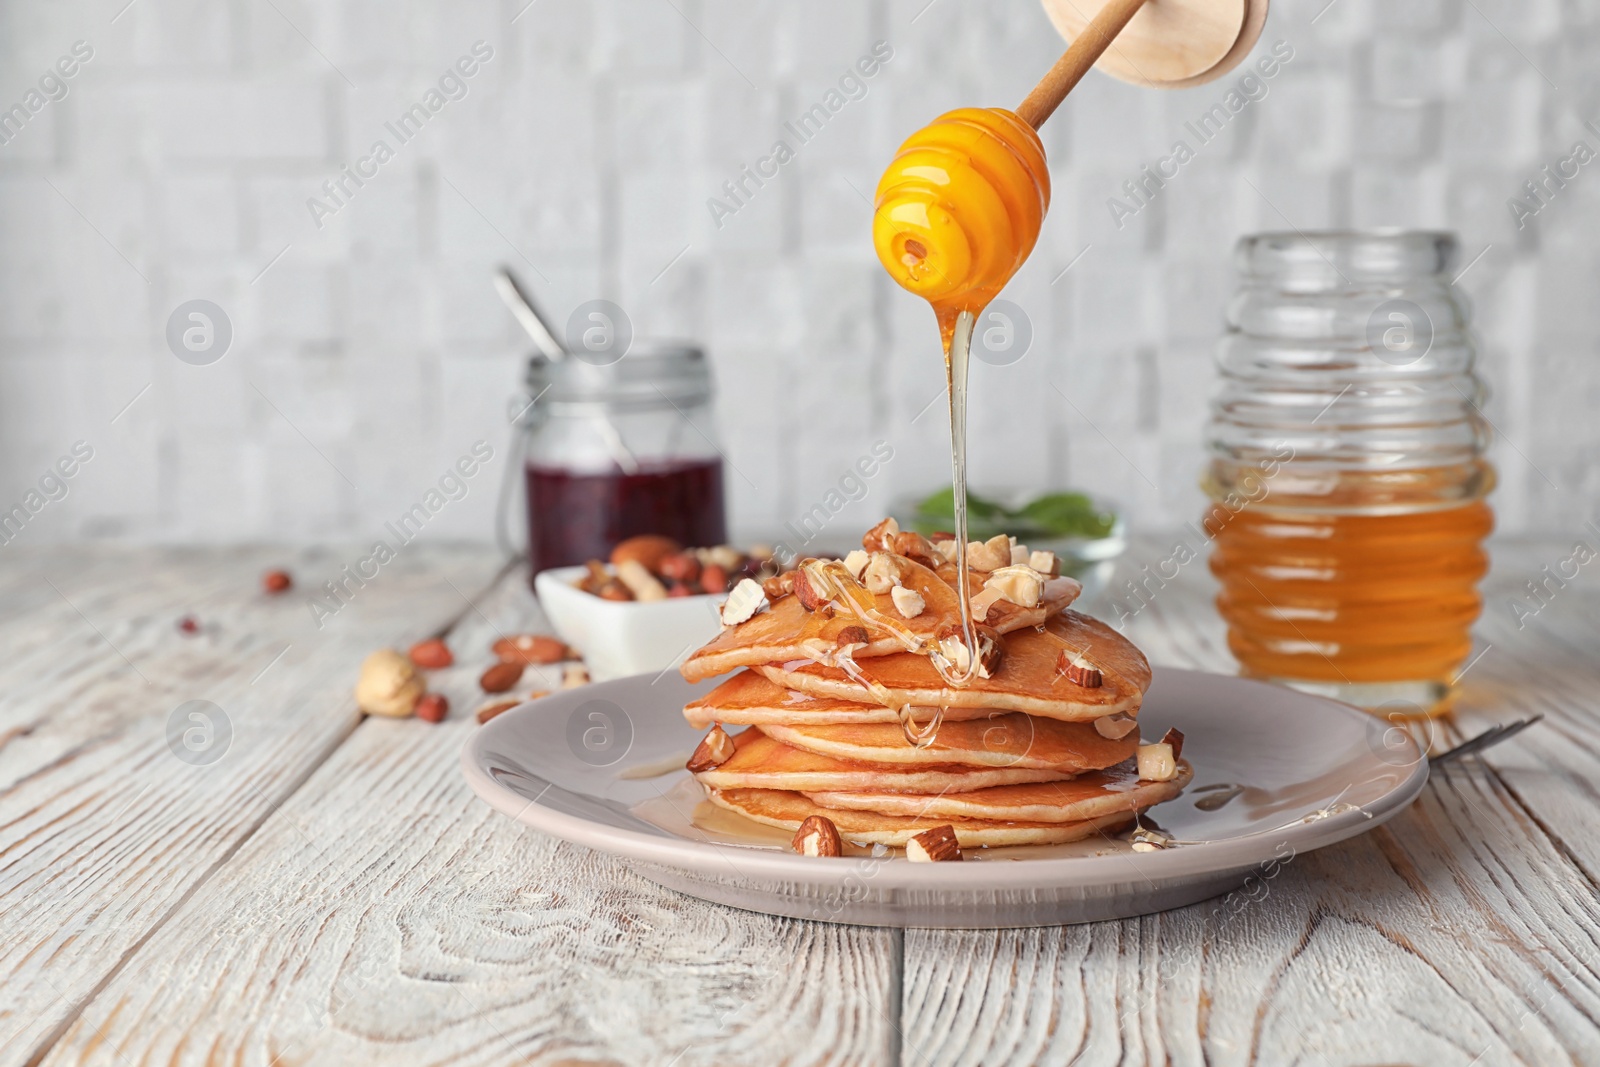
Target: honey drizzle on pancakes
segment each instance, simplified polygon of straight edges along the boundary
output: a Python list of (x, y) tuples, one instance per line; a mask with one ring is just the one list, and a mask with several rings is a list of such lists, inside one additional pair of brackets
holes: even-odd
[[(957, 670), (935, 640), (925, 638), (878, 608), (876, 597), (838, 560), (817, 560), (803, 564), (808, 579), (818, 594), (848, 611), (864, 624), (889, 633), (910, 653), (925, 655), (946, 684), (958, 687), (968, 684), (976, 674), (978, 657), (975, 653), (968, 655), (968, 668), (964, 673)], [(913, 704), (898, 698), (894, 691), (865, 676), (856, 664), (850, 647), (819, 648), (820, 642), (806, 641), (800, 646), (814, 662), (840, 669), (881, 703), (895, 712), (907, 742), (917, 748), (925, 748), (932, 743), (942, 722), (945, 708), (937, 705), (926, 722), (918, 724)], [(970, 608), (959, 594), (962, 604), (962, 620), (970, 625)]]

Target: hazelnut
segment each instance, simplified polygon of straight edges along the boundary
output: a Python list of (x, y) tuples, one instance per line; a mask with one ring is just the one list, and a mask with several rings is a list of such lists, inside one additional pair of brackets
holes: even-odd
[(849, 625), (840, 630), (836, 638), (836, 647), (842, 649), (853, 649), (867, 646), (870, 642), (870, 635), (863, 625)]
[(662, 578), (681, 583), (690, 583), (698, 579), (701, 569), (700, 561), (691, 553), (681, 552), (665, 557), (661, 562), (659, 572)]
[(441, 694), (435, 693), (427, 693), (419, 699), (414, 712), (417, 718), (433, 723), (441, 722), (446, 718), (449, 708), (448, 699)]
[(942, 558), (934, 547), (932, 542), (921, 534), (911, 531), (904, 531), (895, 536), (892, 543), (892, 551), (930, 568), (936, 568)]
[[(1003, 660), (1003, 650), (1000, 635), (993, 627), (979, 623), (974, 623), (974, 632), (978, 645), (978, 664), (976, 673), (981, 678), (993, 678), (998, 672)], [(961, 624), (951, 623), (940, 628), (935, 636), (940, 651), (956, 670), (962, 673), (967, 671), (971, 653), (966, 644)]]
[(707, 563), (702, 569), (700, 581), (702, 587), (707, 594), (714, 594), (725, 592), (728, 588), (728, 573), (726, 569), (716, 563)]
[(682, 552), (682, 546), (672, 539), (661, 535), (640, 535), (624, 539), (611, 550), (610, 559), (613, 566), (619, 568), (625, 562), (631, 562), (639, 565), (652, 574), (660, 573), (661, 565), (667, 557)]
[(1137, 763), (1139, 779), (1149, 781), (1169, 781), (1177, 775), (1176, 761), (1172, 745), (1164, 743), (1140, 745), (1137, 750)]
[(292, 579), (286, 570), (276, 569), (266, 572), (262, 577), (262, 585), (265, 592), (274, 595), (284, 593), (292, 587)]
[(869, 554), (863, 550), (857, 549), (849, 552), (842, 560), (842, 564), (851, 575), (859, 581), (870, 559)]
[(986, 572), (993, 571), (1010, 564), (1010, 556), (1009, 543), (1002, 549), (995, 547), (994, 541), (1002, 538), (997, 538), (987, 542), (972, 541), (967, 544), (968, 565), (972, 570)]
[(862, 538), (862, 548), (869, 552), (892, 551), (894, 538), (901, 532), (898, 523), (894, 518), (890, 517), (883, 520), (868, 531)]
[(770, 601), (775, 602), (783, 597), (795, 592), (798, 571), (789, 571), (782, 574), (765, 579), (761, 584), (765, 594)]
[(355, 693), (358, 706), (364, 713), (393, 717), (409, 716), (426, 688), (411, 661), (394, 649), (381, 649), (368, 656), (363, 663)]
[(888, 594), (893, 587), (900, 585), (903, 578), (903, 566), (897, 557), (886, 551), (874, 552), (863, 573), (861, 581), (868, 591), (877, 595)]

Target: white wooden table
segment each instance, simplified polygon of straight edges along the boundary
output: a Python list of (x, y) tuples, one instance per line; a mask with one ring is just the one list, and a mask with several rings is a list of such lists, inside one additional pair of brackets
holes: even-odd
[[(475, 800), (456, 770), (490, 636), (539, 625), (523, 576), (484, 550), (410, 547), (319, 631), (303, 595), (361, 552), (86, 549), (0, 552), (0, 1064), (697, 1064), (848, 1063), (1505, 1064), (1600, 1063), (1600, 578), (1584, 571), (1520, 629), (1506, 604), (1541, 567), (1571, 554), (1571, 542), (1499, 543), (1478, 659), (1467, 673), (1459, 732), (1540, 711), (1548, 720), (1489, 755), (1441, 770), (1411, 811), (1361, 839), (1293, 860), (1236, 908), (1208, 902), (1176, 912), (1095, 926), (967, 933), (854, 928), (764, 917), (676, 896), (606, 858), (528, 832)], [(440, 685), (457, 707), (445, 725), (360, 718), (349, 693), (364, 653), (445, 632), (463, 661)], [(1230, 671), (1208, 575), (1195, 563), (1136, 620), (1131, 634), (1157, 662)], [(219, 759), (182, 761), (165, 740), (172, 710), (197, 698), (223, 708), (233, 736)], [(280, 599), (258, 592), (260, 571), (285, 563), (303, 585)], [(1164, 545), (1146, 541), (1131, 558), (1160, 559)], [(196, 637), (175, 626), (189, 612), (203, 624)]]

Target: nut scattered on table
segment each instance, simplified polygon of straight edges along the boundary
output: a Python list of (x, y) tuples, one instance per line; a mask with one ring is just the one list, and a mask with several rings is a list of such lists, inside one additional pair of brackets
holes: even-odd
[(712, 769), (727, 761), (734, 753), (735, 747), (731, 737), (718, 725), (714, 725), (697, 746), (685, 766), (691, 773), (698, 773)]
[(561, 689), (569, 689), (581, 687), (590, 684), (590, 676), (586, 667), (580, 663), (573, 663), (566, 666), (563, 670), (563, 675), (561, 685)]
[(280, 594), (289, 590), (292, 586), (292, 579), (287, 571), (280, 569), (273, 569), (264, 573), (262, 577), (262, 585), (265, 592), (274, 595)]
[(518, 662), (526, 665), (554, 663), (577, 657), (566, 644), (554, 637), (546, 635), (523, 634), (497, 639), (492, 646), (492, 652), (501, 662)]
[(518, 683), (525, 668), (525, 664), (518, 662), (499, 662), (487, 669), (480, 678), (480, 686), (484, 692), (497, 693), (508, 691)]
[(842, 843), (835, 824), (828, 818), (816, 814), (804, 819), (790, 843), (793, 850), (801, 855), (817, 857), (838, 857), (842, 855)]
[(358, 707), (365, 713), (391, 717), (404, 717), (411, 714), (426, 688), (411, 660), (394, 649), (385, 648), (370, 654), (363, 662), (355, 692)]
[(447, 698), (437, 693), (426, 693), (418, 701), (414, 710), (416, 717), (424, 721), (435, 723), (443, 721), (448, 714), (449, 706)]
[(484, 703), (476, 710), (475, 717), (480, 724), (486, 723), (497, 716), (523, 702), (517, 699), (502, 699)]
[(454, 664), (453, 654), (446, 643), (441, 638), (430, 638), (418, 642), (412, 646), (409, 652), (410, 659), (417, 667), (430, 670), (448, 668)]
[(913, 862), (938, 862), (961, 861), (963, 858), (953, 826), (943, 825), (923, 832), (913, 837), (906, 843), (906, 858)]

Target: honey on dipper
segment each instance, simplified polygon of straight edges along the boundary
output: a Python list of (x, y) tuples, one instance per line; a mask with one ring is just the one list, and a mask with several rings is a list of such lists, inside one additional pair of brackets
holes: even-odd
[[(961, 108), (945, 114), (904, 140), (877, 186), (872, 237), (878, 258), (898, 285), (928, 301), (935, 312), (944, 351), (949, 397), (956, 544), (967, 547), (966, 466), (966, 387), (971, 337), (979, 315), (1026, 261), (1037, 241), (1050, 198), (1050, 182), (1043, 145), (1036, 131), (1124, 29), (1130, 27), (1119, 56), (1145, 84), (1186, 85), (1216, 77), (1237, 63), (1260, 33), (1267, 0), (1204, 0), (1186, 5), (1154, 0), (1105, 0), (1055, 65), (1014, 112), (999, 108)], [(974, 624), (968, 551), (958, 551), (956, 559), (961, 638), (969, 654), (952, 658), (937, 647), (927, 656), (947, 684), (960, 687), (974, 683), (979, 635)], [(1075, 26), (1082, 0), (1045, 0), (1046, 9), (1058, 27)], [(919, 745), (938, 731), (942, 708), (924, 728), (906, 731)]]

